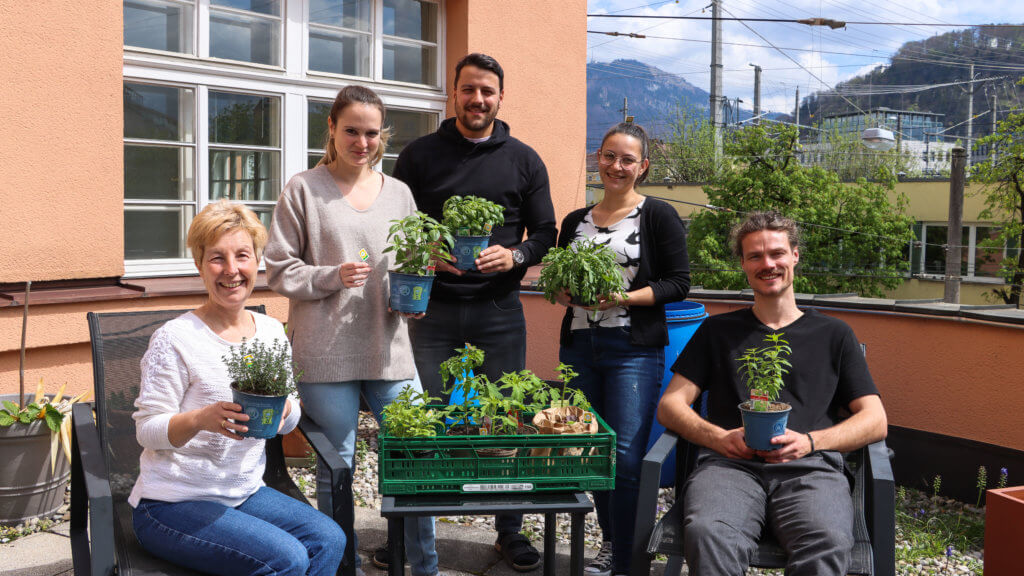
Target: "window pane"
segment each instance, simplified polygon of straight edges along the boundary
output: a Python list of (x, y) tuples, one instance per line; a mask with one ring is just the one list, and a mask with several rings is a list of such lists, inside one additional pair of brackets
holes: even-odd
[(316, 167), (323, 156), (322, 154), (309, 154), (307, 161), (307, 168), (311, 169)]
[(275, 66), (279, 64), (279, 45), (281, 22), (241, 15), (215, 12), (211, 9), (210, 24), (210, 55), (214, 57)]
[(315, 101), (308, 101), (307, 108), (307, 151), (312, 152), (317, 150), (322, 151), (326, 143), (328, 132), (327, 121), (333, 102)]
[(309, 70), (365, 77), (370, 77), (371, 36), (367, 35), (311, 29), (309, 33)]
[(392, 127), (391, 138), (386, 151), (390, 154), (398, 154), (409, 143), (419, 137), (433, 132), (438, 128), (437, 114), (433, 113), (399, 110), (388, 110), (386, 123)]
[(945, 251), (943, 247), (947, 240), (947, 230), (946, 226), (932, 225), (930, 224), (925, 227), (925, 239), (926, 245), (924, 251), (925, 260), (924, 265), (924, 273), (929, 274), (945, 274)]
[(354, 29), (366, 32), (370, 32), (370, 23), (371, 5), (370, 0), (311, 0), (309, 7), (309, 22)]
[(281, 188), (280, 152), (210, 149), (209, 157), (210, 200), (225, 198), (236, 201), (276, 201)]
[[(1003, 258), (1003, 248), (1002, 243), (998, 241), (1000, 229), (995, 227), (978, 227), (976, 233), (976, 243), (974, 276), (999, 277), (1000, 263)], [(993, 243), (995, 247), (987, 247), (983, 244)]]
[(383, 79), (421, 84), (436, 85), (436, 47), (399, 45), (392, 42), (384, 41), (383, 46)]
[(430, 42), (436, 42), (437, 20), (437, 4), (415, 0), (384, 0), (383, 7), (383, 34)]
[(124, 45), (157, 50), (192, 54), (193, 50), (192, 34), (193, 26), (193, 6), (184, 5), (156, 0), (125, 0), (123, 7), (123, 23)]
[(281, 0), (211, 0), (211, 5), (220, 6), (275, 16), (281, 16)]
[(125, 260), (165, 258), (186, 258), (190, 255), (185, 244), (188, 227), (193, 219), (194, 207), (188, 206), (154, 207), (148, 206), (126, 206), (124, 220)]
[(124, 137), (131, 138), (193, 142), (193, 127), (194, 93), (191, 89), (130, 83), (126, 82), (124, 86)]
[(124, 194), (126, 199), (175, 200), (194, 200), (194, 172), (193, 151), (191, 147), (124, 145)]
[(383, 157), (382, 160), (382, 171), (388, 175), (392, 175), (397, 158), (391, 157)]
[(271, 226), (274, 208), (273, 206), (248, 206), (254, 211), (264, 227), (269, 231)]
[(250, 95), (209, 91), (209, 141), (216, 143), (280, 147), (280, 99), (275, 97)]

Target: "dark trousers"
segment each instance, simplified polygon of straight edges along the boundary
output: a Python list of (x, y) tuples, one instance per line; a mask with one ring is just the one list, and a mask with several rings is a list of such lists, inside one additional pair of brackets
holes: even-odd
[(853, 511), (849, 482), (844, 473), (842, 456), (836, 452), (820, 452), (783, 464), (769, 464), (747, 460), (729, 459), (705, 450), (686, 484), (684, 516), (684, 553), (691, 575), (739, 576), (745, 574), (760, 534), (766, 525), (773, 531), (788, 557), (785, 573), (789, 576), (841, 576), (847, 574), (853, 542)]
[[(466, 343), (472, 344), (485, 352), (484, 372), (492, 382), (497, 380), (506, 372), (517, 372), (525, 369), (526, 343), (526, 325), (518, 290), (498, 298), (473, 301), (448, 301), (431, 298), (424, 319), (409, 321), (409, 330), (417, 368), (424, 390), (433, 396), (439, 396), (447, 403), (448, 395), (443, 393), (439, 370), (440, 363), (455, 355), (455, 349), (464, 347)], [(496, 515), (495, 526), (499, 533), (520, 532), (523, 515)]]

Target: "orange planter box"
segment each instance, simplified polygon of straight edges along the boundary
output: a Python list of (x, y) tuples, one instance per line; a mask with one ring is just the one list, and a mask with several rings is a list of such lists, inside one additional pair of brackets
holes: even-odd
[(1024, 541), (1024, 486), (987, 490), (986, 506), (984, 560), (984, 576), (1019, 576), (1022, 572), (1021, 546)]

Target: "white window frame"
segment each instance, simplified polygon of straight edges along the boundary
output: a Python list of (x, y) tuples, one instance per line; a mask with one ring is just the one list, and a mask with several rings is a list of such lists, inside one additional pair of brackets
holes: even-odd
[[(1004, 282), (1001, 277), (975, 275), (977, 248), (977, 231), (978, 227), (991, 228), (997, 228), (997, 224), (980, 222), (982, 223), (963, 224), (963, 228), (968, 230), (968, 245), (960, 248), (967, 251), (966, 273), (962, 278), (973, 282), (998, 284)], [(925, 260), (923, 255), (926, 247), (928, 227), (947, 229), (948, 224), (943, 222), (933, 222), (923, 221), (922, 226), (922, 232), (921, 239), (922, 245), (920, 249), (922, 254), (919, 265), (910, 273), (917, 276), (929, 279), (942, 279), (945, 275), (932, 272), (925, 272), (924, 268)], [(1006, 258), (1008, 249), (1005, 243), (1002, 249), (1001, 258)], [(947, 244), (950, 242), (947, 231)]]
[[(361, 77), (348, 77), (307, 71), (308, 29), (308, 2), (301, 0), (284, 0), (281, 36), (282, 66), (278, 67), (209, 57), (209, 0), (197, 0), (193, 14), (195, 27), (193, 37), (195, 55), (123, 46), (123, 81), (191, 88), (195, 98), (193, 158), (195, 201), (181, 203), (195, 206), (196, 214), (210, 203), (208, 94), (209, 90), (281, 97), (280, 131), (281, 161), (280, 172), (283, 185), (294, 175), (307, 169), (307, 99), (333, 100), (340, 88), (347, 84), (360, 84), (373, 88), (389, 108), (437, 114), (439, 121), (445, 115), (447, 96), (442, 68), (445, 57), (445, 0), (424, 0), (438, 5), (437, 86), (380, 80), (381, 60), (379, 54), (374, 57), (375, 80)], [(194, 261), (190, 258), (125, 260), (125, 278), (197, 274)], [(379, 16), (383, 6), (383, 0), (374, 0), (374, 51), (381, 52), (383, 43)], [(270, 201), (245, 203), (255, 206), (274, 205)], [(146, 203), (123, 200), (122, 206)]]

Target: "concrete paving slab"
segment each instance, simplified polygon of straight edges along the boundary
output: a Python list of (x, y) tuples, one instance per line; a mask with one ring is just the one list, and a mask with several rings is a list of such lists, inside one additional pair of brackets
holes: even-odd
[(0, 576), (51, 576), (68, 573), (72, 568), (70, 541), (68, 537), (50, 532), (41, 532), (17, 539), (10, 543), (0, 545)]

